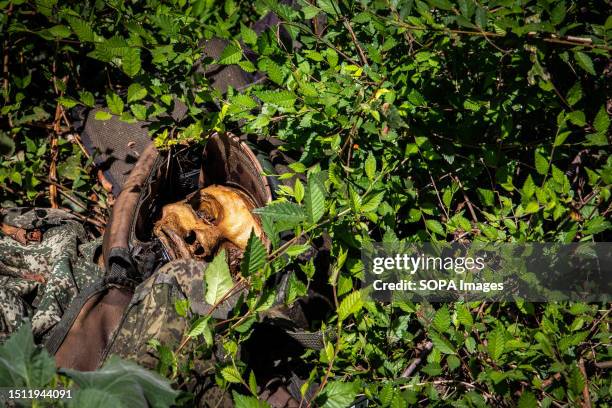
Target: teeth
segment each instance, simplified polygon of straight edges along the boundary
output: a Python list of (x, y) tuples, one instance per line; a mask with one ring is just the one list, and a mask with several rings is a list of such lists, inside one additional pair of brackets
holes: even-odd
[(262, 239), (263, 233), (258, 221), (251, 213), (254, 206), (249, 198), (240, 191), (229, 187), (212, 185), (197, 192), (199, 200), (193, 200), (193, 196), (185, 200), (163, 206), (161, 219), (155, 223), (154, 233), (160, 240), (172, 259), (181, 258), (193, 258), (202, 259), (214, 253), (224, 243), (233, 244), (238, 252), (245, 249), (251, 230)]

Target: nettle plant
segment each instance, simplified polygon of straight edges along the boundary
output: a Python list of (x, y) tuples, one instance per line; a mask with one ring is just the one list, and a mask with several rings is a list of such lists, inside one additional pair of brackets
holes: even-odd
[[(246, 2), (205, 0), (143, 1), (1, 1), (4, 63), (0, 175), (3, 205), (59, 205), (81, 212), (107, 206), (106, 197), (81, 146), (71, 113), (100, 104), (109, 110), (98, 114), (99, 121), (118, 115), (125, 121), (150, 120), (151, 136), (162, 150), (205, 141), (209, 133), (226, 130), (282, 139), (284, 152), (297, 159), (279, 179), (286, 181), (276, 201), (259, 211), (273, 246), (269, 255), (254, 238), (247, 249), (240, 283), (251, 287), (246, 303), (217, 337), (232, 362), (217, 367), (217, 383), (234, 391), (237, 406), (256, 406), (257, 380), (238, 354), (239, 345), (248, 338), (259, 313), (270, 307), (277, 293), (265, 283), (280, 271), (293, 268), (285, 303), (306, 294), (316, 272), (305, 256), (315, 239), (330, 237), (333, 264), (326, 278), (337, 308), (317, 329), (332, 333), (321, 352), (305, 351), (299, 362), (311, 372), (302, 392), (314, 384), (316, 402), (327, 407), (344, 407), (361, 394), (384, 407), (423, 403), (462, 406), (517, 405), (609, 404), (610, 378), (597, 362), (609, 360), (609, 305), (562, 304), (379, 304), (365, 298), (358, 289), (363, 270), (359, 249), (368, 242), (459, 240), (506, 241), (604, 241), (610, 238), (612, 163), (610, 156), (610, 44), (612, 20), (603, 1), (473, 1), (469, 0), (299, 1), (290, 6), (273, 1)], [(214, 321), (205, 315), (195, 320), (179, 351), (157, 344), (161, 357), (159, 370), (177, 382), (188, 375), (194, 359), (211, 351)], [(240, 92), (231, 89), (224, 95), (214, 90), (200, 69), (211, 63), (240, 66), (244, 71), (266, 73), (267, 80)], [(208, 300), (217, 304), (236, 284), (227, 279), (225, 265), (212, 265), (206, 276), (218, 290)], [(203, 57), (202, 43), (215, 36), (231, 41), (217, 61)], [(258, 35), (249, 26), (270, 10), (277, 14), (283, 23)], [(163, 113), (171, 111), (176, 97), (189, 107), (180, 123)], [(416, 368), (410, 364), (424, 347), (432, 351)], [(289, 230), (295, 238), (282, 242), (278, 234)]]

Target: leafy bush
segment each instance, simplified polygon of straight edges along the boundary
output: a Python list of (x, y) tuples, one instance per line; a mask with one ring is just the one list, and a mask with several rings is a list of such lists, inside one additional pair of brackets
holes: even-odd
[[(287, 303), (304, 294), (316, 270), (299, 256), (323, 234), (331, 237), (334, 263), (329, 279), (338, 308), (322, 326), (334, 328), (338, 340), (328, 339), (321, 353), (306, 352), (299, 361), (308, 368), (319, 402), (327, 407), (344, 407), (360, 393), (383, 406), (430, 403), (463, 406), (501, 405), (542, 406), (585, 403), (610, 404), (610, 378), (598, 363), (609, 360), (609, 304), (410, 304), (386, 306), (363, 299), (355, 288), (363, 271), (358, 251), (365, 242), (404, 240), (417, 242), (441, 240), (528, 241), (604, 241), (610, 238), (612, 163), (610, 156), (610, 38), (612, 21), (603, 2), (427, 0), (360, 1), (320, 0), (293, 8), (272, 0), (252, 2), (196, 0), (130, 2), (118, 1), (1, 1), (4, 42), (4, 68), (0, 176), (4, 204), (62, 204), (80, 212), (107, 205), (66, 109), (100, 103), (126, 121), (153, 119), (152, 136), (160, 149), (202, 141), (213, 131), (233, 130), (282, 139), (285, 151), (299, 159), (281, 179), (307, 173), (306, 181), (282, 187), (280, 200), (261, 210), (274, 245), (271, 261), (253, 256), (242, 271), (251, 289), (245, 311), (219, 337), (233, 363), (218, 369), (218, 383), (232, 388), (237, 406), (255, 406), (253, 400), (239, 394), (256, 390), (256, 381), (236, 351), (249, 336), (256, 315), (268, 307), (276, 292), (264, 289), (271, 275), (296, 263), (300, 272), (292, 275)], [(270, 80), (240, 92), (232, 90), (221, 96), (195, 68), (200, 64), (202, 41), (217, 36), (231, 40), (217, 62), (206, 58), (201, 63), (237, 64), (248, 72), (263, 71)], [(206, 318), (195, 321), (186, 349), (193, 358), (210, 347), (212, 321)], [(248, 27), (269, 10), (276, 12), (297, 48), (274, 28), (258, 36)], [(188, 106), (187, 118), (178, 123), (158, 115), (172, 109), (175, 95)], [(161, 369), (175, 379), (183, 374), (171, 349)], [(406, 369), (430, 339), (433, 350), (413, 373)], [(280, 246), (277, 237), (287, 229), (298, 238)], [(260, 55), (255, 60), (245, 57), (246, 46)], [(257, 253), (254, 240), (248, 253)]]

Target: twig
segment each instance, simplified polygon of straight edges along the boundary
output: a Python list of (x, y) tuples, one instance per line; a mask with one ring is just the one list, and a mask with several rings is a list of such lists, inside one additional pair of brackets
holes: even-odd
[(588, 378), (584, 365), (584, 360), (580, 357), (578, 364), (581, 373), (584, 378), (584, 382), (583, 393), (584, 402), (583, 407), (586, 408), (591, 408), (591, 402), (588, 385)]
[(606, 361), (604, 362), (594, 362), (595, 366), (601, 369), (607, 369), (612, 368), (612, 361)]
[(402, 378), (406, 378), (410, 377), (423, 360), (430, 352), (433, 348), (433, 343), (429, 340), (424, 346), (423, 350), (420, 353), (403, 372), (400, 377)]
[[(9, 81), (9, 71), (8, 67), (9, 59), (9, 45), (8, 34), (5, 38), (3, 45), (3, 90), (5, 94), (5, 101), (8, 102), (9, 98), (8, 96), (9, 90), (8, 91)], [(13, 10), (13, 4), (11, 1), (8, 8), (6, 12), (6, 25), (9, 26), (9, 20), (12, 14)], [(10, 129), (13, 127), (12, 116), (9, 111), (7, 118)]]
[(476, 223), (478, 222), (473, 206), (466, 193), (461, 182), (457, 176), (454, 176), (455, 181), (457, 182), (462, 192), (463, 197), (467, 205), (473, 220), (475, 224)]
[(360, 45), (356, 36), (349, 22), (345, 17), (343, 20), (344, 24), (351, 36), (352, 40), (356, 47), (361, 61), (363, 65), (368, 65), (368, 60), (363, 50)]

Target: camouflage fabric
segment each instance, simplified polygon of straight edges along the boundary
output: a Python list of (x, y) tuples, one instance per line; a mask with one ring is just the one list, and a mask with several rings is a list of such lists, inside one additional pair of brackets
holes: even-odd
[(134, 360), (149, 368), (155, 368), (157, 361), (153, 348), (148, 345), (149, 340), (154, 339), (167, 346), (176, 348), (186, 330), (188, 320), (178, 315), (175, 308), (176, 301), (186, 299), (191, 290), (191, 286), (197, 282), (202, 286), (202, 278), (206, 263), (190, 260), (177, 260), (168, 263), (137, 287), (133, 298), (128, 308), (123, 321), (114, 338), (109, 349), (108, 355), (115, 354), (127, 359)]
[[(166, 264), (136, 288), (134, 296), (111, 344), (105, 358), (114, 354), (126, 359), (133, 360), (150, 369), (155, 369), (158, 363), (157, 352), (148, 342), (153, 339), (172, 349), (177, 349), (186, 331), (191, 316), (182, 317), (176, 312), (175, 304), (177, 300), (189, 299), (193, 310), (194, 306), (202, 303), (204, 287), (203, 277), (207, 264), (189, 259), (179, 259)], [(198, 407), (209, 407), (228, 408), (234, 406), (227, 392), (219, 388), (210, 374), (216, 361), (214, 355), (209, 360), (198, 360), (194, 375), (197, 379), (186, 385), (196, 397)]]
[(33, 334), (40, 341), (60, 319), (64, 310), (79, 291), (85, 286), (99, 279), (104, 272), (94, 262), (94, 255), (101, 243), (97, 240), (89, 242), (83, 226), (70, 214), (62, 210), (14, 208), (0, 212), (0, 223), (28, 231), (37, 230), (40, 234), (40, 242), (22, 243), (8, 236), (0, 236), (0, 342), (20, 326), (24, 318), (29, 318), (32, 322)]

